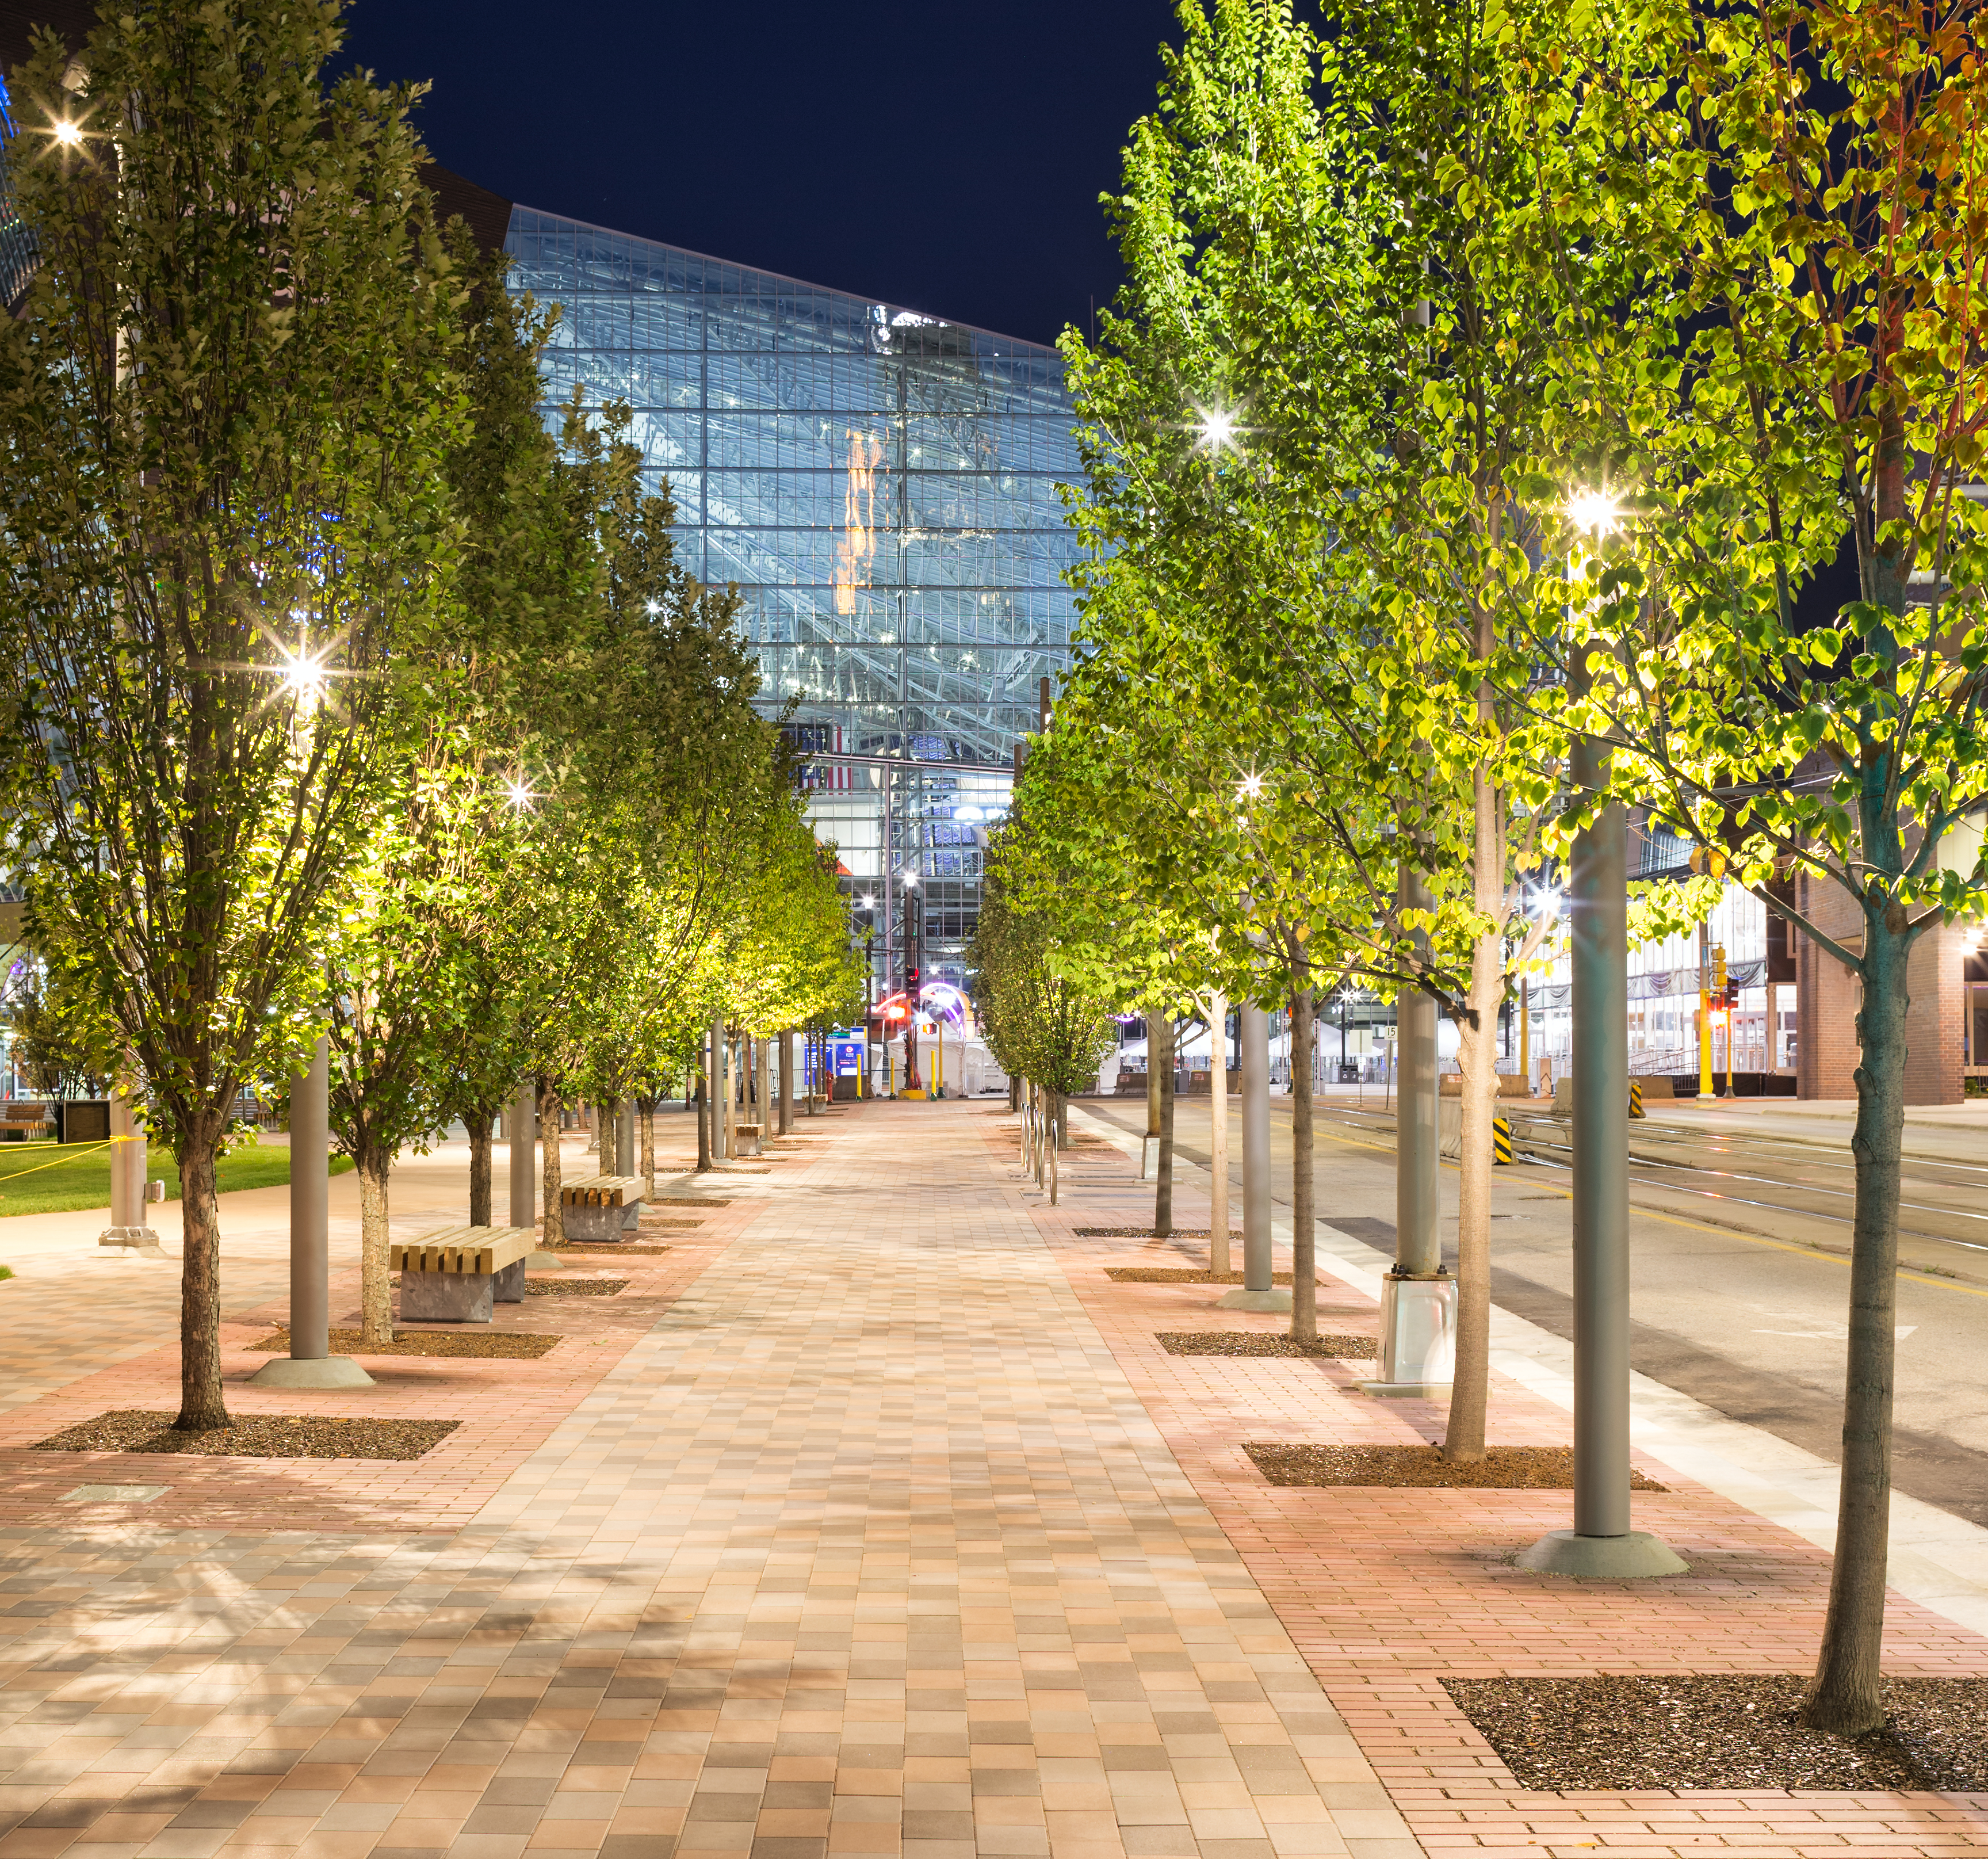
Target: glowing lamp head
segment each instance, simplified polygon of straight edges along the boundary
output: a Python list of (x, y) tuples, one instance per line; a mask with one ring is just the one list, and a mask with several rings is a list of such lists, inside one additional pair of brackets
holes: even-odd
[(301, 700), (314, 699), (322, 694), (326, 676), (323, 659), (301, 652), (283, 652), (279, 662), (279, 672), (283, 684), (293, 696)]
[(52, 125), (52, 132), (57, 144), (66, 147), (78, 147), (83, 140), (83, 133), (79, 125), (72, 121), (59, 120)]
[(1196, 408), (1195, 418), (1198, 443), (1212, 453), (1219, 455), (1223, 450), (1238, 450), (1237, 439), (1240, 429), (1233, 412), (1219, 407)]
[(1576, 529), (1598, 537), (1613, 532), (1618, 525), (1621, 510), (1613, 494), (1605, 490), (1585, 489), (1571, 494), (1565, 507), (1567, 520)]
[(522, 781), (515, 779), (506, 783), (506, 795), (509, 804), (515, 810), (522, 811), (529, 808), (536, 797), (528, 784)]
[(915, 889), (919, 882), (918, 875), (914, 872), (908, 872), (901, 874), (901, 882), (907, 889)]

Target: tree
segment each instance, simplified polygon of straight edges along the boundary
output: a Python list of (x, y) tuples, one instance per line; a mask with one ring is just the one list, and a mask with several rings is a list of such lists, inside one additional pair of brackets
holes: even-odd
[[(1557, 318), (1562, 469), (1606, 474), (1614, 491), (1612, 532), (1550, 594), (1577, 615), (1569, 652), (1591, 685), (1569, 716), (1612, 746), (1618, 787), (1723, 855), (1757, 895), (1781, 872), (1848, 901), (1858, 927), (1848, 935), (1774, 900), (1860, 986), (1853, 1249), (1839, 1519), (1827, 1616), (1805, 1722), (1844, 1735), (1877, 1728), (1888, 1520), (1897, 1230), (1910, 952), (1935, 927), (1988, 904), (1988, 869), (1978, 849), (1943, 858), (1955, 825), (1988, 798), (1988, 741), (1983, 737), (1988, 526), (1975, 496), (1988, 415), (1980, 378), (1987, 316), (1980, 210), (1988, 174), (1979, 27), (1969, 10), (1936, 3), (1866, 9), (1827, 0), (1702, 12), (1659, 3), (1621, 8), (1596, 32), (1550, 41), (1554, 56), (1510, 67), (1516, 104), (1581, 185), (1555, 191), (1537, 242), (1560, 272), (1600, 269), (1621, 286), (1611, 317), (1569, 292)], [(1854, 555), (1855, 595), (1831, 611), (1817, 577), (1843, 551)]]
[[(79, 49), (43, 36), (18, 82), (20, 126), (9, 163), (42, 262), (22, 316), (0, 324), (0, 682), (14, 720), (12, 774), (36, 916), (93, 989), (107, 1034), (143, 1068), (155, 1123), (175, 1148), (185, 1196), (181, 1428), (225, 1424), (218, 1356), (219, 1258), (214, 1167), (238, 1087), (259, 1072), (288, 1072), (304, 1028), (278, 1006), (303, 986), (327, 902), (359, 845), (377, 770), (391, 763), (411, 661), (446, 621), (457, 535), (444, 469), (462, 420), (452, 273), (433, 232), (406, 90), (381, 90), (361, 74), (320, 83), (343, 37), (331, 0), (164, 0), (104, 20)], [(79, 49), (86, 73), (73, 96), (63, 80)]]
[(1054, 892), (1030, 865), (1057, 858), (1057, 848), (1033, 831), (1026, 815), (1013, 808), (1008, 820), (991, 833), (984, 868), (981, 907), (967, 962), (976, 974), (975, 1004), (983, 1037), (1002, 1070), (1033, 1083), (1049, 1095), (1049, 1120), (1060, 1131), (1067, 1095), (1087, 1085), (1117, 1036), (1109, 997), (1093, 960), (1072, 950), (1054, 914), (1043, 904)]

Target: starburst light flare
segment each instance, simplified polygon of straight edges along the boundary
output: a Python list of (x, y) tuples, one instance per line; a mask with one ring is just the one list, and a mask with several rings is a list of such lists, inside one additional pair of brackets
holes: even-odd
[(1199, 442), (1212, 452), (1218, 455), (1225, 449), (1239, 450), (1236, 442), (1239, 427), (1232, 411), (1221, 407), (1196, 408), (1195, 418), (1199, 430)]
[(1598, 537), (1611, 533), (1618, 526), (1621, 514), (1620, 507), (1613, 493), (1605, 489), (1582, 489), (1570, 495), (1566, 506), (1567, 517), (1574, 527)]

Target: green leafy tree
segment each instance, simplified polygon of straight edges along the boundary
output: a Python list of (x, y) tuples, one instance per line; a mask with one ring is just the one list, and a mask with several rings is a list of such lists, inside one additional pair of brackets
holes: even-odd
[[(1611, 746), (1616, 783), (1705, 845), (1731, 852), (1738, 876), (1760, 896), (1779, 871), (1807, 876), (1809, 910), (1774, 900), (1858, 985), (1854, 1207), (1841, 1497), (1828, 1611), (1806, 1722), (1844, 1735), (1876, 1729), (1888, 1542), (1898, 1220), (1911, 952), (1936, 927), (1988, 906), (1988, 872), (1976, 841), (1951, 856), (1954, 828), (1988, 797), (1988, 741), (1983, 737), (1988, 526), (1976, 496), (1988, 408), (1978, 380), (1984, 335), (1980, 205), (1988, 180), (1979, 21), (1968, 9), (1935, 5), (1872, 8), (1801, 1), (1704, 12), (1668, 4), (1625, 8), (1510, 73), (1515, 104), (1579, 185), (1556, 194), (1550, 232), (1564, 268), (1592, 267), (1634, 285), (1608, 317), (1570, 292), (1557, 319), (1567, 468), (1608, 474), (1618, 505), (1613, 530), (1550, 594), (1577, 616), (1571, 653), (1589, 688), (1570, 716)], [(1810, 615), (1797, 597), (1813, 574), (1847, 547), (1857, 561), (1857, 594), (1833, 615)], [(1856, 927), (1835, 932), (1821, 906), (1833, 895)]]
[[(181, 1427), (225, 1423), (218, 1356), (219, 1245), (214, 1167), (238, 1088), (258, 1073), (287, 1072), (295, 1020), (272, 1010), (303, 984), (328, 901), (361, 840), (377, 770), (394, 761), (401, 682), (448, 616), (457, 535), (445, 469), (462, 418), (453, 276), (432, 231), (405, 90), (381, 90), (361, 74), (321, 83), (343, 36), (331, 0), (167, 0), (105, 18), (81, 48), (43, 37), (15, 84), (20, 127), (8, 161), (41, 265), (21, 315), (0, 325), (0, 687), (12, 716), (14, 792), (37, 916), (90, 981), (109, 1037), (143, 1068), (154, 1123), (176, 1151), (185, 1200)], [(81, 88), (63, 86), (79, 52)]]

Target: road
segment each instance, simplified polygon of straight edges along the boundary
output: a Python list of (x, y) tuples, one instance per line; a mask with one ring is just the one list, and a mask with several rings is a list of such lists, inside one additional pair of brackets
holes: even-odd
[[(1705, 1111), (1662, 1106), (1632, 1141), (1632, 1363), (1638, 1372), (1833, 1461), (1839, 1460), (1848, 1278), (1847, 1119), (1783, 1109)], [(1909, 1130), (1901, 1224), (1909, 1228), (1898, 1287), (1898, 1375), (1895, 1424), (1895, 1477), (1899, 1489), (1976, 1523), (1988, 1526), (1988, 1244), (1979, 1226), (1988, 1203), (1988, 1126), (1966, 1112)], [(1570, 1216), (1562, 1124), (1520, 1117), (1536, 1159), (1493, 1174), (1492, 1296), (1505, 1309), (1563, 1337), (1572, 1336)], [(1364, 1109), (1350, 1095), (1320, 1102), (1314, 1167), (1315, 1205), (1331, 1227), (1391, 1258), (1395, 1207), (1393, 1125), (1371, 1092)], [(1272, 1099), (1273, 1197), (1288, 1207), (1292, 1160), (1289, 1100)], [(1183, 1096), (1176, 1104), (1177, 1143), (1191, 1161), (1208, 1162), (1208, 1102)], [(1086, 1106), (1135, 1134), (1145, 1128), (1143, 1099), (1086, 1099)], [(1442, 1173), (1449, 1257), (1453, 1265), (1457, 1170), (1446, 1162)], [(1231, 1099), (1232, 1222), (1240, 1224), (1239, 1129)]]

